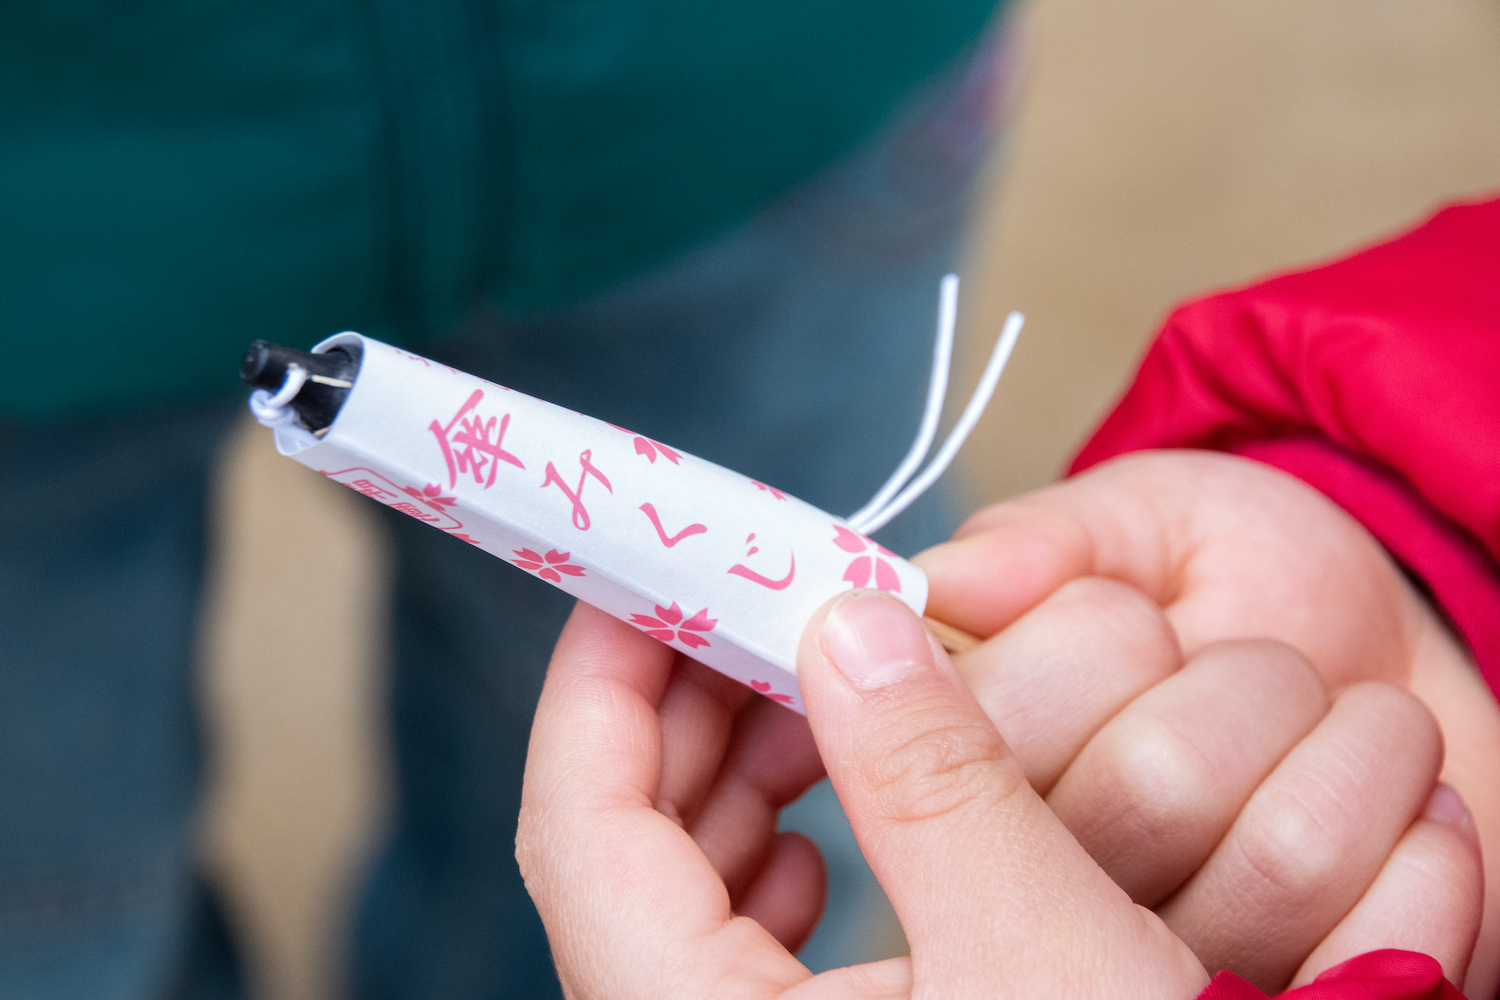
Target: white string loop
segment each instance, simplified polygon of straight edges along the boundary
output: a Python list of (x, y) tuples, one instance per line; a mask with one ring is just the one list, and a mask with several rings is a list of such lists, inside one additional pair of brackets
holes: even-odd
[(264, 389), (256, 389), (250, 396), (249, 407), (256, 420), (263, 425), (272, 428), (292, 425), (297, 419), (297, 413), (288, 405), (309, 379), (309, 373), (298, 364), (290, 364), (281, 387), (274, 395)]
[(957, 276), (949, 275), (943, 279), (938, 331), (926, 410), (916, 439), (902, 464), (871, 501), (848, 519), (848, 525), (866, 536), (878, 530), (903, 511), (929, 488), (949, 466), (992, 398), (1024, 324), (1024, 316), (1017, 312), (1010, 313), (973, 395), (937, 454), (922, 472), (907, 485), (907, 480), (926, 454), (933, 440), (947, 385), (956, 312)]
[(934, 357), (925, 409), (917, 436), (908, 452), (894, 473), (866, 505), (847, 519), (851, 526), (856, 525), (879, 511), (907, 482), (926, 456), (935, 437), (946, 393), (951, 365), (951, 356), (956, 320), (957, 295), (959, 280), (957, 275), (949, 274), (942, 279)]

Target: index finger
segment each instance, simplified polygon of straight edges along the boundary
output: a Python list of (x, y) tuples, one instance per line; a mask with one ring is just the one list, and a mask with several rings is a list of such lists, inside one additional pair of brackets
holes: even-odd
[(580, 602), (559, 639), (532, 729), (517, 842), (517, 859), (548, 932), (561, 980), (578, 996), (657, 998), (664, 995), (709, 995), (743, 969), (754, 968), (770, 993), (808, 977), (809, 973), (752, 919), (734, 916), (724, 884), (688, 833), (654, 806), (663, 752), (657, 707), (671, 679), (674, 651)]
[(949, 541), (915, 558), (930, 578), (928, 614), (984, 637), (994, 634), (1069, 580), (1084, 576), (1107, 576), (1142, 590), (1165, 609), (1187, 656), (1216, 641), (1269, 637), (1293, 646), (1309, 658), (1331, 686), (1368, 678), (1404, 682), (1423, 628), (1408, 586), (1380, 545), (1345, 512), (1312, 488), (1270, 466), (1224, 454), (1198, 451), (1165, 451), (1128, 454), (1052, 487), (980, 511)]

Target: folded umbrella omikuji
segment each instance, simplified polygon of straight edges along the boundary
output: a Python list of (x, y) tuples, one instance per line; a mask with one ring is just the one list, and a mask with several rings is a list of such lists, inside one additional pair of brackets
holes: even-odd
[(921, 615), (928, 587), (923, 572), (866, 537), (917, 496), (942, 470), (986, 403), (1014, 343), (1022, 319), (1013, 313), (975, 397), (937, 458), (917, 480), (906, 484), (930, 446), (945, 392), (957, 279), (945, 279), (936, 362), (922, 433), (899, 471), (866, 509), (845, 521), (783, 492), (624, 428), (545, 402), (361, 335), (342, 332), (305, 353), (257, 342), (246, 357), (246, 378), (261, 387), (252, 395), (251, 410), (274, 430), (277, 451), (369, 497), (482, 549), (562, 589), (781, 703), (801, 712), (794, 662), (802, 628), (817, 607), (839, 591), (868, 586), (891, 592)]

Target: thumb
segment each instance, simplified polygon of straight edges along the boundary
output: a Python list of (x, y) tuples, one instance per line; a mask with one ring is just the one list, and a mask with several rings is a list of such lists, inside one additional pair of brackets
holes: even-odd
[(899, 601), (876, 591), (854, 591), (833, 600), (815, 615), (804, 636), (797, 666), (804, 704), (827, 769), (862, 849), (891, 900), (911, 943), (914, 985), (949, 996), (1054, 995), (1168, 998), (1192, 998), (1208, 981), (1202, 966), (1153, 914), (1136, 906), (1092, 861), (1026, 782), (1022, 767), (917, 617)]

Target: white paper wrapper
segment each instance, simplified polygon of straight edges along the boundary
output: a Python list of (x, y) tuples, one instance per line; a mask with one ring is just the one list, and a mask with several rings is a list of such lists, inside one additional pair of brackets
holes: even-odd
[(803, 710), (795, 677), (796, 652), (804, 626), (816, 609), (834, 594), (860, 586), (888, 590), (921, 615), (928, 593), (923, 572), (852, 529), (840, 519), (774, 488), (614, 425), (559, 407), (365, 337), (345, 332), (314, 347), (357, 346), (362, 354), (359, 373), (337, 418), (321, 439), (294, 424), (275, 428), (278, 451), (367, 496), (403, 511), (517, 566), (799, 712)]

